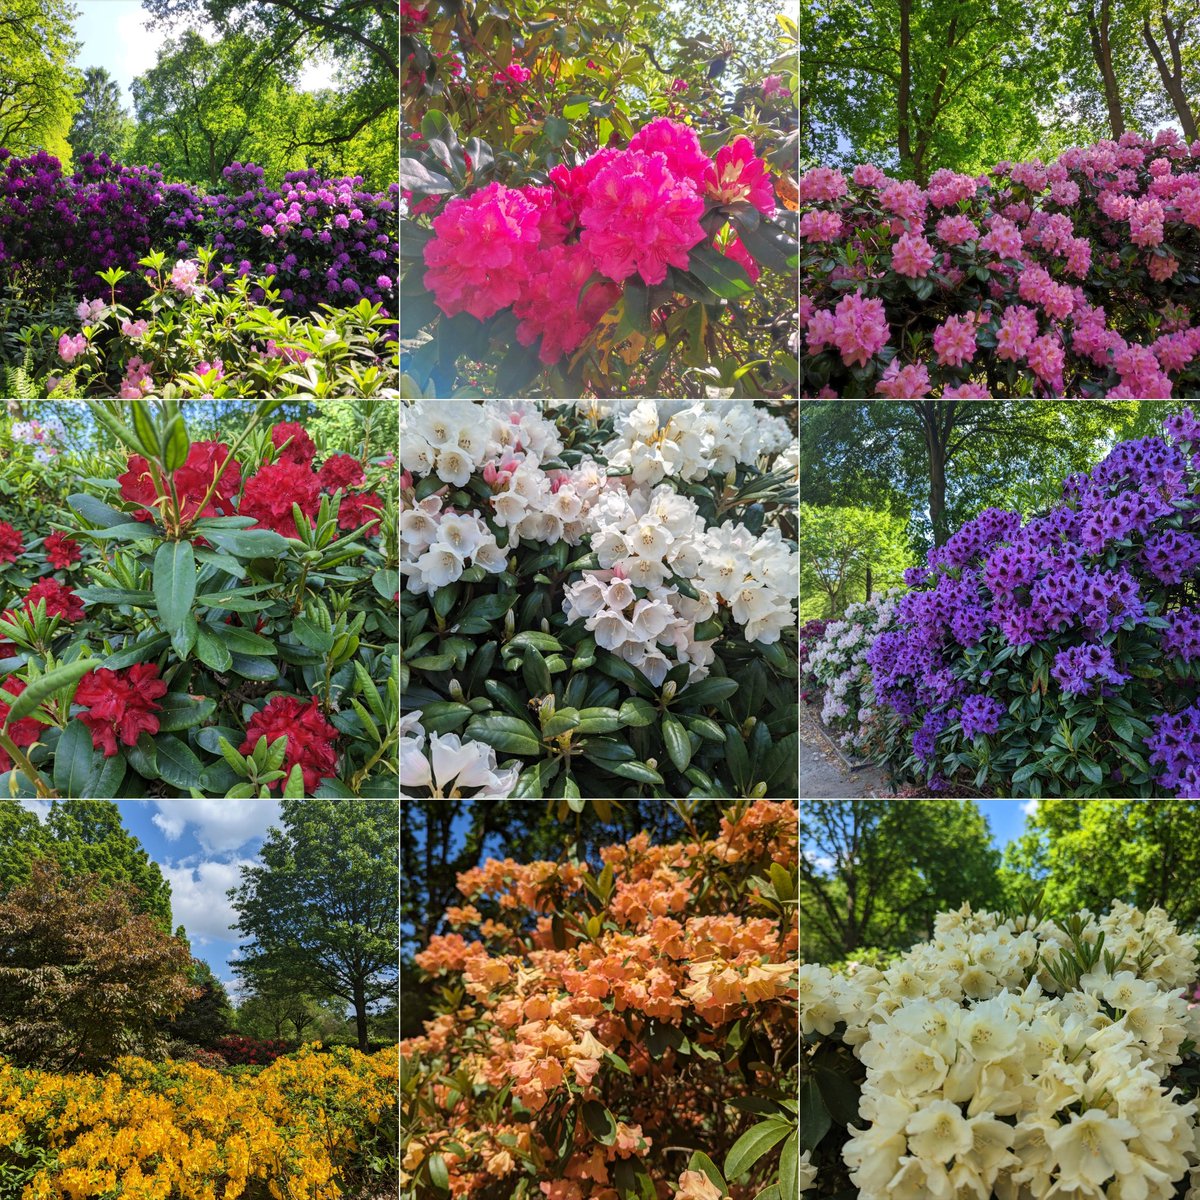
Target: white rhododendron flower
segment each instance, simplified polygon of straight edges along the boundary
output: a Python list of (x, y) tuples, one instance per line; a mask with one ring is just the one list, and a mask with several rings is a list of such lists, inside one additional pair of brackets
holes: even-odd
[(520, 767), (498, 770), (495, 750), (484, 743), (462, 739), (456, 734), (431, 734), (426, 744), (425, 731), (411, 720), (407, 729), (402, 723), (400, 781), (402, 794), (410, 796), (427, 795), (437, 798), (458, 798), (464, 795), (487, 799), (507, 798), (515, 787)]

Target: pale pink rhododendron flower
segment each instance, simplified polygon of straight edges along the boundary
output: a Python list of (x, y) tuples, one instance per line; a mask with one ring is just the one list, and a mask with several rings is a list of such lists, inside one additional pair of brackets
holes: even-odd
[(519, 192), (494, 182), (471, 197), (453, 199), (433, 222), (435, 237), (425, 246), (425, 287), (432, 292), (439, 307), (448, 317), (464, 311), (483, 321), (517, 300), (530, 272), (530, 253), (539, 243), (539, 209)]
[(77, 305), (76, 312), (81, 323), (87, 323), (95, 319), (107, 307), (105, 302), (101, 299), (95, 299), (90, 301), (84, 300)]
[(837, 170), (827, 167), (817, 167), (809, 170), (798, 180), (798, 196), (800, 201), (834, 201), (847, 194), (847, 185), (845, 177)]
[(799, 223), (799, 235), (811, 243), (829, 242), (841, 238), (843, 231), (843, 223), (840, 215), (829, 210), (815, 209), (804, 214)]
[(583, 229), (581, 240), (601, 273), (618, 282), (638, 272), (645, 284), (658, 284), (664, 281), (668, 264), (686, 270), (689, 250), (706, 236), (699, 222), (705, 204), (690, 184), (676, 180), (662, 154), (631, 150), (604, 168), (593, 181), (581, 217)]
[(170, 282), (179, 292), (186, 296), (192, 295), (195, 291), (200, 268), (199, 263), (191, 260), (177, 260), (171, 273)]
[(775, 201), (765, 162), (755, 155), (753, 143), (748, 137), (740, 136), (733, 143), (718, 150), (715, 162), (708, 172), (706, 179), (706, 195), (722, 203), (749, 203), (769, 217), (775, 213)]
[(781, 75), (769, 75), (762, 81), (762, 93), (765, 100), (773, 96), (790, 96), (790, 91), (784, 82)]
[(67, 363), (71, 363), (86, 350), (88, 344), (86, 336), (81, 333), (73, 336), (61, 335), (58, 341), (58, 352), (61, 359)]
[(967, 382), (960, 385), (954, 385), (946, 387), (943, 392), (943, 398), (991, 398), (991, 393), (985, 385)]
[(137, 338), (143, 336), (148, 328), (148, 321), (143, 319), (133, 322), (124, 319), (121, 324), (121, 331), (124, 336), (131, 339)]
[(952, 246), (960, 245), (968, 241), (978, 239), (980, 235), (977, 227), (969, 218), (963, 215), (940, 217), (935, 228), (936, 235), (947, 245)]
[(883, 302), (877, 298), (865, 298), (860, 290), (847, 295), (838, 303), (832, 318), (829, 340), (834, 342), (841, 353), (846, 366), (865, 366), (869, 359), (886, 345), (889, 337), (889, 328)]
[(152, 364), (144, 363), (139, 356), (132, 356), (126, 364), (126, 372), (118, 394), (120, 398), (139, 398), (145, 396), (153, 390), (154, 382), (150, 374)]
[(971, 360), (976, 350), (976, 338), (973, 319), (969, 316), (963, 317), (951, 316), (934, 330), (933, 343), (939, 365), (960, 367)]

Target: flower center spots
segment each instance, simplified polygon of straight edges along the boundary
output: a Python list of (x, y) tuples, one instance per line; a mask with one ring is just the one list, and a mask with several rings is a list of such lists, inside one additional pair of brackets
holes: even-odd
[(642, 531), (641, 540), (643, 545), (648, 547), (653, 545), (655, 540), (655, 536), (653, 532), (647, 529)]

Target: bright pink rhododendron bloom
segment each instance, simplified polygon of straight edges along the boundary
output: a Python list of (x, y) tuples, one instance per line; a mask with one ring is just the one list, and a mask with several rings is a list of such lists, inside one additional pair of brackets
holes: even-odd
[(1019, 362), (1026, 356), (1038, 332), (1037, 317), (1035, 311), (1023, 305), (1010, 305), (1004, 311), (997, 334), (996, 354), (999, 359)]
[(601, 273), (618, 282), (637, 272), (646, 284), (657, 284), (664, 281), (668, 264), (686, 270), (689, 250), (706, 236), (699, 222), (705, 204), (690, 183), (678, 181), (668, 168), (664, 154), (631, 150), (602, 169), (593, 181), (581, 217), (583, 229), (581, 240)]
[(1048, 384), (1055, 392), (1062, 391), (1063, 380), (1062, 373), (1064, 362), (1064, 354), (1061, 342), (1056, 335), (1046, 334), (1034, 340), (1027, 355), (1028, 364), (1041, 381)]
[(88, 343), (86, 337), (82, 334), (71, 336), (65, 334), (61, 335), (58, 341), (58, 353), (64, 362), (71, 363), (86, 350)]
[(899, 359), (893, 359), (885, 369), (876, 387), (876, 394), (892, 398), (922, 398), (930, 395), (930, 379), (927, 367), (923, 364), (911, 364), (901, 367)]
[(762, 94), (765, 100), (773, 96), (790, 96), (790, 91), (784, 82), (781, 75), (769, 75), (762, 81)]
[(798, 180), (798, 195), (800, 201), (834, 201), (847, 194), (847, 185), (845, 177), (837, 170), (827, 167), (817, 167), (809, 170)]
[(435, 236), (425, 247), (425, 287), (432, 292), (439, 307), (449, 317), (465, 311), (483, 321), (517, 300), (530, 272), (530, 252), (538, 246), (540, 209), (520, 192), (494, 182), (472, 196), (453, 199), (432, 223)]
[(120, 398), (140, 398), (148, 394), (153, 390), (154, 382), (151, 376), (151, 364), (143, 362), (140, 356), (132, 356), (126, 364), (126, 371), (118, 394)]
[(519, 343), (528, 347), (541, 337), (539, 356), (543, 363), (552, 364), (576, 349), (593, 329), (602, 314), (615, 304), (621, 293), (615, 284), (597, 283), (590, 288), (580, 304), (578, 297), (581, 289), (594, 272), (592, 257), (581, 244), (549, 246), (536, 255), (531, 275), (521, 297), (513, 306), (514, 313), (520, 320), (516, 335)]
[(522, 84), (528, 81), (532, 76), (532, 71), (517, 62), (511, 62), (505, 69), (494, 73), (493, 78), (495, 82)]
[(889, 337), (889, 328), (883, 302), (876, 298), (865, 298), (859, 290), (845, 296), (838, 304), (832, 317), (831, 338), (839, 350), (846, 365), (865, 366), (869, 359), (886, 345)]
[(926, 239), (918, 234), (905, 233), (897, 240), (893, 248), (892, 266), (897, 273), (912, 278), (921, 278), (928, 274), (935, 260), (935, 251)]
[(645, 153), (659, 152), (664, 156), (668, 168), (676, 180), (691, 182), (699, 191), (713, 166), (713, 162), (701, 149), (699, 138), (692, 128), (664, 117), (652, 121), (637, 132), (629, 142), (628, 150)]
[(971, 360), (976, 350), (976, 338), (973, 320), (969, 316), (961, 317), (951, 316), (934, 330), (933, 343), (939, 365), (960, 367)]
[(753, 143), (748, 137), (740, 136), (733, 143), (718, 150), (714, 165), (709, 169), (706, 179), (706, 195), (723, 203), (749, 203), (769, 217), (775, 213), (775, 201), (765, 162), (755, 155)]
[(740, 264), (747, 273), (752, 282), (756, 282), (761, 274), (761, 270), (747, 250), (738, 236), (734, 233), (723, 246), (718, 245), (717, 248), (728, 258)]
[(939, 239), (949, 246), (956, 246), (979, 238), (979, 231), (975, 224), (967, 217), (962, 215), (941, 217), (936, 224), (935, 231)]

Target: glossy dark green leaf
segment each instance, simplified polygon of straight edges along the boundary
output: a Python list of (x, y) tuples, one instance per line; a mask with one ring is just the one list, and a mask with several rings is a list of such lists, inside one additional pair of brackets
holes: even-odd
[(679, 772), (685, 771), (691, 759), (691, 744), (686, 731), (679, 721), (669, 714), (664, 714), (660, 727), (670, 760)]
[(427, 733), (445, 734), (457, 730), (473, 715), (472, 710), (468, 705), (451, 701), (439, 701), (422, 706), (420, 723)]
[(743, 267), (732, 259), (702, 242), (689, 252), (688, 269), (714, 296), (726, 299), (737, 299), (753, 291), (753, 284)]
[(644, 727), (653, 723), (658, 718), (658, 709), (647, 700), (640, 698), (630, 698), (622, 703), (618, 713), (621, 723), (626, 726), (637, 727)]
[(190, 788), (199, 788), (201, 784), (202, 765), (194, 753), (185, 743), (169, 734), (160, 734), (154, 738), (158, 772), (162, 779), (183, 790), (185, 794)]
[(535, 631), (528, 630), (517, 633), (507, 644), (505, 649), (522, 650), (530, 645), (543, 654), (562, 651), (563, 647), (561, 643), (551, 635)]
[(583, 734), (601, 734), (613, 732), (621, 728), (624, 724), (619, 715), (618, 711), (608, 707), (599, 706), (583, 708), (579, 712), (579, 718), (578, 733)]
[(233, 653), (261, 656), (271, 656), (277, 652), (275, 642), (249, 630), (230, 624), (218, 627), (216, 633), (223, 644)]
[(200, 623), (197, 628), (196, 652), (201, 662), (216, 672), (225, 672), (230, 669), (232, 662), (231, 652), (223, 643), (210, 626)]
[(467, 726), (466, 735), (468, 739), (485, 742), (504, 754), (513, 754), (523, 756), (537, 756), (542, 752), (538, 732), (530, 723), (518, 717), (495, 714), (473, 715)]
[(640, 762), (622, 762), (608, 765), (608, 770), (613, 774), (638, 782), (660, 787), (664, 785), (664, 780), (658, 771)]
[(203, 696), (194, 696), (186, 693), (170, 692), (157, 702), (160, 706), (158, 717), (160, 730), (166, 732), (176, 731), (203, 723), (216, 709), (216, 700)]
[(727, 677), (709, 676), (686, 688), (676, 697), (676, 707), (685, 708), (699, 708), (717, 703), (732, 696), (738, 689), (739, 685), (737, 681)]
[(170, 634), (180, 628), (186, 616), (190, 615), (196, 589), (196, 565), (190, 541), (163, 543), (156, 552), (153, 567), (153, 589), (158, 613), (163, 626)]
[(56, 791), (64, 798), (90, 798), (86, 786), (93, 770), (95, 754), (91, 730), (78, 719), (72, 719), (67, 725), (60, 737), (54, 752), (53, 778)]
[(601, 1145), (610, 1146), (614, 1144), (617, 1134), (616, 1123), (612, 1113), (601, 1103), (595, 1100), (584, 1101), (582, 1113), (585, 1124), (592, 1135)]
[[(734, 1180), (748, 1170), (765, 1154), (792, 1131), (792, 1126), (784, 1120), (772, 1118), (754, 1125), (741, 1136), (730, 1149), (725, 1159), (724, 1172), (727, 1179)], [(826, 1129), (829, 1122), (828, 1114), (825, 1113)], [(804, 1085), (800, 1090), (803, 1096)]]

